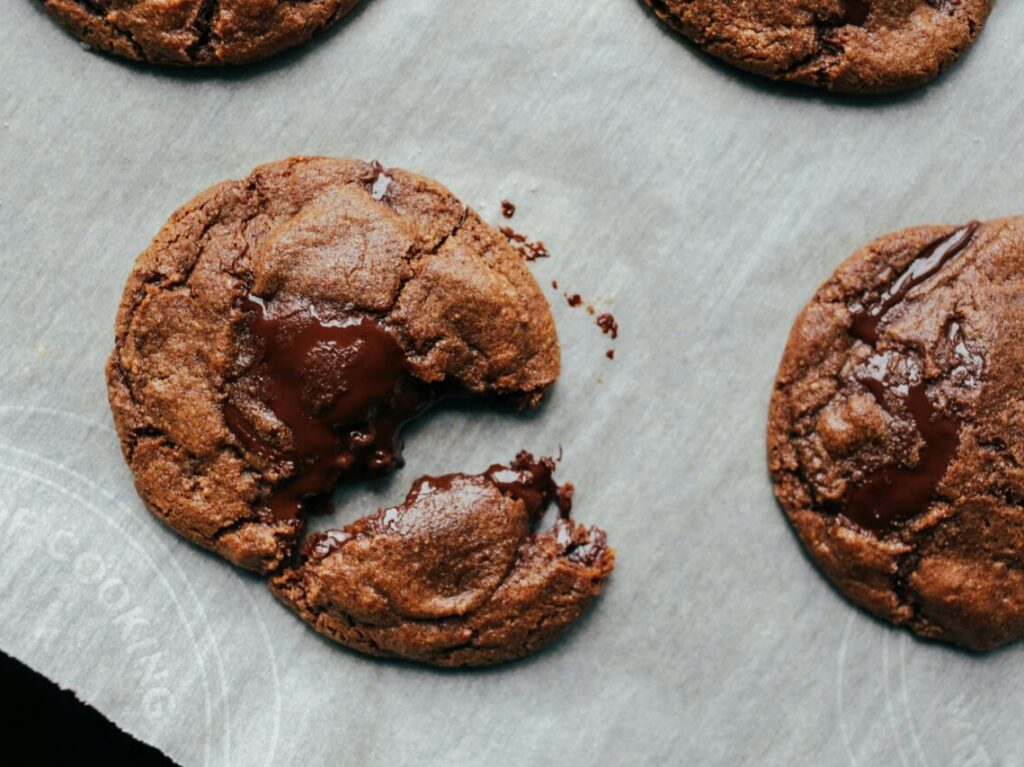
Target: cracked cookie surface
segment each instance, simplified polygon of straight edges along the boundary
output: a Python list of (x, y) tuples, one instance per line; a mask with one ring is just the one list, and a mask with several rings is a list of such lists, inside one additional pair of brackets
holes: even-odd
[(57, 21), (91, 47), (135, 60), (161, 64), (196, 66), (251, 63), (302, 43), (319, 31), (335, 23), (353, 8), (359, 0), (43, 0), (44, 7)]
[(849, 93), (883, 93), (911, 88), (929, 82), (971, 46), (991, 11), (991, 0), (644, 0), (658, 17), (702, 47), (705, 51), (740, 68), (773, 78)]
[[(316, 534), (307, 541), (304, 561), (271, 580), (271, 587), (281, 600), (318, 631), (351, 648), (375, 656), (403, 658), (440, 666), (473, 666), (497, 663), (526, 655), (562, 634), (601, 592), (615, 562), (602, 530), (577, 526), (568, 518), (572, 487), (558, 488), (552, 478), (554, 463), (550, 458), (537, 461), (524, 451), (508, 466), (495, 465), (480, 475), (456, 474), (418, 479), (403, 504), (361, 519), (342, 530)], [(539, 533), (531, 531), (548, 503), (557, 498), (562, 515), (553, 528)]]
[(294, 158), (258, 168), (247, 179), (215, 185), (178, 210), (138, 259), (126, 285), (117, 318), (115, 346), (107, 365), (108, 394), (123, 451), (142, 499), (157, 517), (187, 538), (244, 567), (265, 573), (277, 569), (297, 541), (307, 501), (354, 473), (378, 475), (400, 464), (399, 427), (445, 393), (508, 396), (535, 405), (559, 375), (559, 347), (550, 309), (537, 284), (508, 242), (439, 184), (409, 172), (350, 159)]
[(1024, 217), (956, 227), (922, 227), (884, 236), (851, 256), (819, 290), (794, 324), (778, 374), (770, 409), (768, 436), (769, 462), (777, 496), (811, 557), (844, 594), (876, 615), (927, 637), (950, 641), (975, 650), (987, 650), (1024, 636), (1024, 363), (1019, 341), (1024, 331)]

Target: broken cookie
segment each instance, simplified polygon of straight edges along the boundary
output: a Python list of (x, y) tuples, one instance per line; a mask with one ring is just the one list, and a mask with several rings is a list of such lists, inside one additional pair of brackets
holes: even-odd
[(535, 405), (559, 375), (559, 346), (549, 306), (533, 278), (508, 241), (438, 183), (402, 170), (347, 159), (293, 158), (256, 169), (246, 180), (220, 183), (179, 209), (138, 259), (125, 288), (117, 320), (115, 346), (107, 365), (108, 393), (122, 447), (139, 492), (149, 509), (176, 532), (237, 564), (261, 572), (275, 571), (292, 549), (309, 508), (344, 478), (381, 475), (401, 464), (401, 426), (447, 395), (500, 395)]
[[(314, 629), (353, 649), (376, 656), (403, 658), (440, 666), (473, 666), (497, 663), (526, 655), (555, 638), (571, 625), (601, 592), (615, 561), (602, 530), (577, 526), (569, 518), (572, 486), (558, 487), (552, 477), (555, 462), (522, 452), (510, 466), (495, 465), (480, 475), (456, 474), (418, 479), (403, 504), (361, 519), (342, 530), (315, 534), (306, 542), (303, 562), (271, 579), (271, 589)], [(557, 501), (562, 514), (552, 529), (538, 533), (531, 530), (551, 500)]]

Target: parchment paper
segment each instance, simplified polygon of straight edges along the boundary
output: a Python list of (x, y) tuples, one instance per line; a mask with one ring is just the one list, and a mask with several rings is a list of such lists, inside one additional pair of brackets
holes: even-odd
[[(879, 624), (841, 599), (806, 560), (770, 493), (763, 430), (774, 371), (797, 310), (843, 258), (878, 234), (906, 226), (1021, 214), (1024, 3), (1001, 0), (974, 51), (934, 86), (907, 96), (869, 99), (826, 97), (744, 76), (705, 57), (668, 32), (637, 1), (368, 0), (350, 19), (312, 45), (253, 68), (214, 75), (134, 66), (86, 51), (46, 18), (35, 0), (0, 2), (0, 320), (5, 344), (0, 377), (0, 648), (32, 665), (183, 765), (1012, 764), (1024, 759), (1019, 720), (1024, 698), (1024, 645), (980, 658), (917, 640)], [(554, 305), (564, 350), (564, 375), (548, 405), (532, 417), (447, 409), (408, 433), (405, 469), (389, 483), (342, 492), (337, 513), (316, 525), (341, 524), (400, 499), (419, 474), (481, 469), (522, 449), (566, 455), (558, 475), (578, 485), (577, 517), (607, 528), (619, 565), (598, 607), (562, 642), (528, 660), (487, 671), (449, 673), (363, 658), (321, 639), (278, 605), (261, 582), (182, 541), (150, 517), (136, 497), (113, 434), (102, 373), (120, 293), (134, 259), (176, 207), (213, 182), (245, 176), (254, 165), (299, 153), (361, 156), (435, 176), (496, 224), (502, 197), (518, 204), (514, 227), (546, 242), (553, 256), (533, 266)], [(616, 315), (622, 327), (614, 362), (592, 318), (547, 287), (552, 280)]]

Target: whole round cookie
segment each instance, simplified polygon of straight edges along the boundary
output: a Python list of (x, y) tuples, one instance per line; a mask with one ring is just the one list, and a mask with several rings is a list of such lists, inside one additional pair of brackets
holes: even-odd
[(959, 57), (974, 42), (991, 10), (992, 0), (645, 0), (658, 17), (702, 47), (705, 51), (740, 68), (773, 78), (850, 93), (881, 93), (907, 89), (930, 81)]
[(986, 650), (1024, 636), (1024, 352), (1024, 217), (956, 227), (922, 227), (885, 236), (852, 255), (820, 289), (795, 322), (779, 371), (770, 408), (768, 450), (776, 494), (812, 558), (844, 594), (873, 613), (926, 637), (947, 640), (975, 650)]
[[(364, 518), (343, 529), (316, 534), (307, 541), (301, 564), (271, 579), (271, 587), (280, 599), (316, 630), (353, 649), (375, 656), (398, 657), (439, 666), (480, 666), (521, 658), (553, 640), (571, 626), (602, 591), (615, 562), (603, 531), (579, 526), (569, 520), (572, 486), (558, 487), (553, 480), (554, 461), (522, 453), (509, 466), (495, 465), (479, 475), (457, 474), (417, 479), (403, 504)], [(542, 532), (531, 532), (549, 502), (557, 499), (562, 515), (552, 528)]]
[(163, 64), (198, 66), (251, 63), (307, 41), (312, 35), (336, 22), (352, 9), (360, 0), (152, 0), (43, 0), (44, 6), (52, 17), (91, 47), (135, 60)]
[(401, 427), (448, 395), (507, 395), (524, 404), (536, 404), (559, 374), (559, 346), (549, 307), (536, 282), (508, 241), (437, 183), (411, 173), (354, 160), (295, 158), (257, 168), (249, 178), (216, 185), (179, 209), (139, 257), (125, 287), (117, 319), (115, 346), (107, 365), (108, 393), (123, 451), (142, 499), (156, 516), (185, 537), (245, 567), (262, 572), (275, 570), (294, 546), (304, 516), (346, 476), (380, 476), (400, 465)]

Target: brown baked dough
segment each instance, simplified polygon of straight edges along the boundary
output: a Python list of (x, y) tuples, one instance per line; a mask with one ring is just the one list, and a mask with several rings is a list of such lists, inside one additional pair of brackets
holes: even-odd
[(1024, 336), (1024, 217), (979, 224), (915, 228), (884, 236), (854, 254), (827, 280), (796, 320), (780, 366), (771, 403), (768, 436), (769, 462), (778, 498), (811, 557), (846, 596), (878, 616), (927, 637), (946, 640), (977, 650), (987, 650), (1024, 636), (1024, 358), (1019, 340)]
[(561, 635), (602, 591), (615, 561), (602, 530), (584, 528), (563, 517), (549, 530), (534, 534), (530, 529), (556, 491), (550, 476), (555, 464), (548, 458), (538, 463), (524, 452), (508, 467), (495, 466), (483, 475), (458, 474), (418, 480), (404, 503), (362, 519), (342, 530), (319, 534), (308, 540), (304, 562), (272, 579), (271, 588), (295, 612), (318, 631), (351, 648), (374, 656), (397, 657), (440, 666), (479, 666), (522, 657)]
[(87, 44), (97, 49), (135, 60), (161, 64), (196, 66), (251, 63), (307, 41), (311, 36), (335, 23), (357, 4), (359, 0), (43, 0), (44, 6), (52, 17)]
[[(272, 306), (329, 317), (366, 318), (403, 354), (409, 380), (417, 385), (478, 395), (506, 395), (534, 405), (559, 375), (559, 347), (550, 309), (536, 282), (506, 239), (439, 184), (412, 173), (348, 159), (294, 158), (257, 168), (247, 179), (218, 184), (178, 210), (138, 259), (126, 285), (116, 324), (116, 342), (107, 367), (109, 398), (122, 447), (143, 501), (158, 518), (192, 541), (244, 567), (265, 573), (277, 568), (294, 545), (302, 517), (277, 518), (266, 509), (298, 471), (292, 451), (298, 436), (268, 403), (265, 378), (258, 365), (262, 348), (252, 332), (252, 316), (239, 301), (256, 294)], [(229, 426), (224, 413), (231, 407), (250, 435)], [(387, 455), (382, 471), (397, 466), (397, 455)]]
[(943, 71), (971, 46), (991, 11), (991, 0), (645, 0), (657, 16), (711, 54), (740, 68), (769, 77), (837, 91), (866, 94), (898, 91), (925, 84)]

